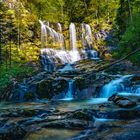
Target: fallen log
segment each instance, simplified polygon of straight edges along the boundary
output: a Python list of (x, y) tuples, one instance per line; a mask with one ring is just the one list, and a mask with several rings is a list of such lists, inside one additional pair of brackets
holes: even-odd
[(92, 76), (92, 74), (106, 70), (118, 63), (119, 63), (131, 56), (140, 51), (140, 48), (139, 48), (134, 51), (128, 54), (122, 58), (109, 64), (105, 65), (103, 65), (103, 66), (98, 68), (98, 69), (93, 70), (91, 74), (90, 73), (88, 77)]

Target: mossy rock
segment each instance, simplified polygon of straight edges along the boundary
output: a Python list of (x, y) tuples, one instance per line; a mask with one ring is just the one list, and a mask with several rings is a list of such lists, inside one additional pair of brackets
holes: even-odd
[(82, 111), (78, 111), (73, 114), (73, 118), (84, 120), (92, 121), (91, 120), (93, 119), (91, 115), (86, 112)]
[(48, 80), (42, 80), (39, 84), (37, 88), (37, 92), (38, 98), (42, 99), (43, 98), (47, 98), (51, 99), (53, 95), (52, 82), (52, 80), (50, 79), (46, 79)]
[(33, 93), (29, 92), (27, 92), (24, 96), (25, 100), (27, 101), (31, 101), (35, 98)]
[(85, 89), (83, 88), (86, 88), (87, 84), (86, 86), (86, 82), (85, 78), (81, 77), (76, 77), (74, 78), (75, 82), (77, 88), (78, 86), (79, 90)]
[(45, 98), (50, 99), (54, 96), (60, 93), (66, 89), (67, 87), (67, 81), (63, 79), (44, 79), (46, 80), (42, 80), (38, 85), (37, 88), (37, 92), (38, 98), (42, 99)]

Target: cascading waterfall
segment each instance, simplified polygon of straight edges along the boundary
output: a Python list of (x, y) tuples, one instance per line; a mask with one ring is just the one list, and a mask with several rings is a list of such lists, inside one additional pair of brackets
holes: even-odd
[(46, 45), (47, 43), (47, 31), (46, 26), (43, 21), (39, 20), (39, 21), (41, 25), (41, 46), (43, 49)]
[[(70, 37), (70, 41), (71, 49), (70, 51), (63, 49), (65, 48), (64, 45), (64, 37), (62, 33), (62, 25), (59, 23), (57, 23), (57, 31), (56, 31), (50, 27), (50, 23), (48, 22), (46, 22), (46, 23), (40, 20), (39, 21), (41, 25), (41, 45), (43, 49), (41, 49), (41, 62), (44, 67), (45, 70), (51, 69), (51, 71), (53, 66), (54, 68), (55, 63), (63, 63), (63, 64), (67, 63), (71, 64), (82, 59), (90, 58), (91, 59), (99, 59), (97, 51), (90, 49), (78, 51), (76, 44), (76, 28), (74, 23), (71, 23), (69, 27)], [(90, 26), (86, 24), (82, 24), (83, 26), (82, 31), (83, 37), (83, 41), (88, 40), (88, 42), (91, 42), (92, 38), (92, 34)], [(53, 43), (58, 42), (60, 45), (61, 49), (59, 50), (54, 49), (46, 48), (47, 44), (47, 38), (50, 39), (50, 38), (53, 39)], [(86, 35), (88, 39), (85, 38)]]
[(131, 88), (133, 87), (125, 86), (124, 83), (129, 82), (129, 81), (132, 76), (133, 75), (126, 75), (124, 76), (123, 76), (117, 79), (113, 80), (109, 83), (104, 86), (103, 87), (100, 92), (100, 97), (107, 98), (111, 96), (115, 93), (137, 93), (139, 90), (139, 88), (137, 88), (134, 90)]
[(62, 33), (62, 25), (59, 23), (57, 23), (57, 27), (59, 32), (60, 32), (61, 35), (59, 39), (60, 40), (60, 44), (61, 50), (65, 50), (64, 43), (64, 37)]
[(83, 49), (83, 53), (86, 53), (88, 55), (86, 57), (91, 59), (95, 59), (98, 60), (99, 59), (98, 54), (98, 52), (97, 51), (93, 49), (92, 44), (93, 40), (92, 31), (90, 25), (86, 24), (81, 24), (82, 30), (82, 42), (85, 49), (84, 51)]

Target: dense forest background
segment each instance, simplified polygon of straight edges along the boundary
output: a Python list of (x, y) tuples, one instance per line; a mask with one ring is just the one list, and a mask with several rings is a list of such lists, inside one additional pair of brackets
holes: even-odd
[[(2, 89), (16, 76), (22, 78), (22, 76), (29, 75), (33, 72), (33, 67), (29, 67), (32, 65), (39, 65), (40, 45), (41, 47), (40, 36), (40, 25), (38, 21), (39, 19), (49, 21), (55, 29), (55, 24), (59, 22), (63, 25), (63, 33), (67, 40), (69, 32), (68, 30), (70, 22), (74, 22), (78, 28), (81, 23), (85, 23), (89, 24), (92, 28), (93, 35), (97, 34), (103, 30), (110, 32), (110, 37), (107, 39), (97, 39), (94, 35), (94, 46), (100, 53), (101, 58), (103, 54), (103, 48), (108, 51), (108, 53), (112, 55), (112, 58), (120, 58), (126, 55), (140, 47), (140, 0), (81, 0), (17, 0), (1, 0), (0, 3), (0, 76), (1, 80), (0, 85), (0, 89)], [(129, 59), (133, 64), (140, 65), (140, 52), (137, 53), (129, 58)], [(51, 47), (58, 48), (55, 45)], [(81, 36), (78, 33), (77, 36)]]

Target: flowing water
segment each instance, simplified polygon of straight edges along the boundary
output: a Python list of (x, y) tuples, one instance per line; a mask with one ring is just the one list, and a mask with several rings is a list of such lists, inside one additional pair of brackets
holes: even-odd
[(64, 100), (73, 100), (74, 98), (74, 91), (75, 93), (74, 86), (74, 80), (70, 80), (68, 83), (68, 89), (66, 94)]
[[(56, 63), (60, 63), (64, 64), (67, 63), (71, 64), (82, 59), (90, 59), (99, 60), (98, 53), (96, 50), (92, 49), (92, 36), (91, 27), (87, 24), (82, 24), (82, 36), (83, 34), (82, 40), (85, 42), (85, 46), (87, 46), (88, 43), (88, 47), (87, 47), (83, 50), (83, 48), (81, 51), (77, 49), (76, 29), (76, 28), (74, 23), (71, 23), (69, 27), (70, 37), (70, 44), (71, 50), (67, 50), (65, 49), (66, 47), (64, 41), (65, 43), (64, 37), (62, 33), (62, 25), (59, 23), (57, 23), (57, 31), (56, 31), (52, 28), (50, 26), (49, 22), (46, 23), (40, 20), (39, 21), (41, 25), (41, 47), (42, 45), (41, 54), (41, 64), (43, 65), (44, 69), (48, 71), (52, 71), (55, 69), (55, 65)], [(46, 48), (47, 46), (47, 38), (51, 38), (50, 37), (52, 38), (54, 43), (59, 42), (60, 46), (61, 49), (54, 49)]]
[(69, 27), (70, 33), (70, 43), (73, 51), (77, 51), (76, 42), (76, 28), (74, 23), (71, 23)]
[(139, 86), (131, 86), (129, 85), (130, 79), (131, 79), (133, 75), (124, 75), (126, 76), (121, 76), (121, 77), (114, 80), (113, 80), (107, 84), (103, 86), (100, 92), (100, 97), (105, 98), (107, 98), (111, 96), (116, 93), (119, 93), (121, 95), (126, 95), (130, 96), (131, 95), (140, 96), (140, 90)]
[(39, 21), (41, 25), (41, 48), (44, 48), (46, 46), (47, 42), (47, 30), (45, 24), (41, 21), (39, 19)]

